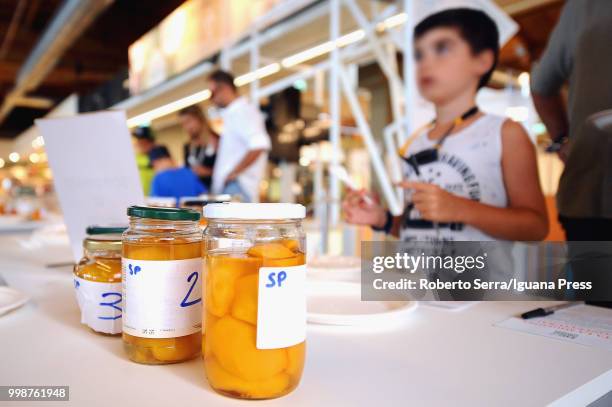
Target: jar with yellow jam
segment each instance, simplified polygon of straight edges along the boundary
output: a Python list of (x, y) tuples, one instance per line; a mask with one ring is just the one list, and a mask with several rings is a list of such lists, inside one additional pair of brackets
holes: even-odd
[(131, 206), (127, 211), (130, 221), (128, 230), (123, 233), (122, 265), (123, 307), (123, 343), (128, 356), (132, 361), (145, 364), (164, 364), (175, 363), (191, 359), (199, 355), (201, 350), (202, 276), (201, 257), (202, 249), (201, 230), (198, 225), (200, 214), (194, 210), (185, 209)]
[(203, 356), (206, 376), (212, 388), (221, 394), (242, 399), (268, 399), (283, 396), (296, 388), (301, 378), (305, 357), (306, 309), (305, 290), (305, 238), (301, 223), (306, 213), (303, 205), (263, 203), (225, 203), (207, 205), (203, 210), (208, 223), (204, 233), (205, 273)]
[(83, 241), (84, 256), (74, 268), (74, 284), (77, 300), (81, 313), (81, 322), (89, 327), (95, 332), (108, 335), (119, 335), (122, 331), (122, 299), (121, 276), (121, 254), (122, 242), (121, 234), (127, 227), (113, 227), (91, 226), (86, 229), (87, 236)]

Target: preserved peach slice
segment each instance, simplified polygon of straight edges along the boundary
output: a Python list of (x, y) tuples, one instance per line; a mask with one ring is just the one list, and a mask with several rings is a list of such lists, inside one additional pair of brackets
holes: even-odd
[(163, 342), (159, 342), (158, 338), (151, 348), (151, 351), (155, 359), (159, 361), (169, 362), (180, 361), (189, 359), (197, 354), (200, 347), (201, 334), (198, 333), (175, 338), (163, 338)]
[(204, 320), (202, 326), (208, 328), (206, 329), (210, 329), (219, 318), (216, 316), (208, 312), (205, 312), (204, 316)]
[(237, 279), (235, 287), (236, 297), (233, 303), (231, 313), (233, 317), (242, 321), (255, 325), (257, 324), (258, 294), (258, 283), (259, 281), (257, 273), (252, 273)]
[(287, 240), (282, 240), (281, 243), (282, 244), (287, 248), (294, 252), (295, 252), (299, 250), (299, 241), (294, 239), (285, 239)]
[(288, 388), (290, 379), (288, 374), (284, 373), (280, 373), (263, 380), (258, 380), (248, 381), (235, 376), (224, 369), (214, 358), (206, 359), (206, 374), (209, 381), (218, 391), (233, 394), (237, 393), (243, 397), (250, 398), (270, 398), (279, 396), (285, 393)]
[(282, 372), (287, 367), (287, 353), (285, 349), (256, 349), (256, 329), (252, 325), (235, 319), (230, 316), (225, 316), (219, 320), (207, 334), (209, 338), (208, 344), (222, 367), (230, 373), (246, 380), (261, 380), (270, 378)]
[(266, 243), (264, 244), (259, 244), (251, 247), (247, 252), (248, 255), (253, 257), (266, 258), (279, 259), (286, 258), (294, 256), (294, 253), (287, 247), (280, 243)]
[(232, 302), (234, 298), (234, 286), (237, 279), (246, 274), (251, 273), (256, 273), (261, 264), (261, 260), (245, 257), (231, 257), (218, 255), (220, 256), (209, 256), (207, 276), (206, 277), (206, 308), (208, 312), (218, 317), (222, 317), (228, 313)]
[(287, 373), (292, 377), (300, 377), (304, 366), (305, 352), (305, 341), (296, 345), (287, 348), (288, 361), (287, 368)]
[(268, 267), (285, 267), (296, 266), (305, 264), (305, 256), (301, 253), (293, 253), (292, 257), (284, 258), (280, 259), (272, 258), (263, 258), (263, 266)]
[(202, 337), (202, 354), (206, 357), (213, 354), (210, 351), (210, 346), (206, 346), (206, 332), (211, 329), (219, 318), (212, 314), (207, 311), (204, 315), (204, 320), (202, 325), (204, 329)]

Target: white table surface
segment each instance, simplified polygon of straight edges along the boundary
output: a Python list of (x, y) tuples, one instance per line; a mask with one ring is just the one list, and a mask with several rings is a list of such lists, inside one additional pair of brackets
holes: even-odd
[[(580, 405), (600, 397), (603, 385), (607, 391), (612, 390), (612, 376), (600, 376), (612, 369), (612, 352), (494, 327), (494, 323), (543, 304), (522, 302), (478, 303), (465, 311), (453, 312), (421, 306), (399, 326), (382, 330), (351, 330), (310, 325), (308, 329), (306, 367), (300, 386), (292, 393), (284, 398), (256, 403), (268, 406), (477, 406), (542, 406), (564, 397), (571, 401), (561, 405)], [(70, 402), (51, 402), (47, 405), (94, 406), (216, 406), (246, 404), (217, 394), (206, 384), (201, 359), (175, 365), (147, 366), (130, 362), (124, 355), (120, 338), (97, 336), (80, 323), (79, 312), (73, 291), (70, 267), (44, 268), (46, 252), (22, 249), (17, 242), (24, 236), (0, 235), (0, 272), (10, 285), (29, 294), (33, 299), (22, 308), (0, 317), (0, 385), (70, 385)], [(0, 402), (0, 405), (26, 406), (24, 402)]]

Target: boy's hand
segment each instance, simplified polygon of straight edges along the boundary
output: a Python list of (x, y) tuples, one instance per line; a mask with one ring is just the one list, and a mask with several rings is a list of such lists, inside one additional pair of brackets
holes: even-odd
[[(379, 198), (375, 195), (369, 195), (363, 190), (358, 191), (349, 189), (349, 191), (343, 201), (342, 206), (346, 222), (357, 225), (363, 225), (379, 227), (384, 227), (386, 220), (386, 212), (380, 203)], [(366, 195), (370, 197), (372, 203), (368, 203), (364, 197)]]
[(435, 222), (461, 222), (467, 200), (450, 193), (436, 185), (432, 184), (424, 183), (403, 181), (397, 184), (400, 187), (414, 191), (412, 195), (412, 202), (421, 215), (423, 219)]

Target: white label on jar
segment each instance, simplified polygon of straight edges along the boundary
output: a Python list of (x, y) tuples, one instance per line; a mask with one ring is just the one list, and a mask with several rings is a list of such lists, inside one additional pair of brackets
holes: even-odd
[(258, 304), (256, 348), (261, 349), (270, 349), (283, 348), (295, 345), (304, 341), (306, 334), (306, 299), (305, 295), (306, 265), (279, 267), (260, 267), (259, 272)]
[(201, 331), (202, 307), (202, 284), (201, 276), (202, 262), (201, 258), (179, 260), (157, 261), (134, 260), (122, 257), (123, 311), (123, 331), (128, 334), (139, 337), (150, 338), (167, 338), (178, 337), (193, 334)]
[(118, 334), (122, 332), (122, 287), (120, 282), (112, 283), (91, 281), (75, 276), (74, 279), (74, 285), (78, 304), (81, 311), (81, 322), (96, 331), (108, 334)]

